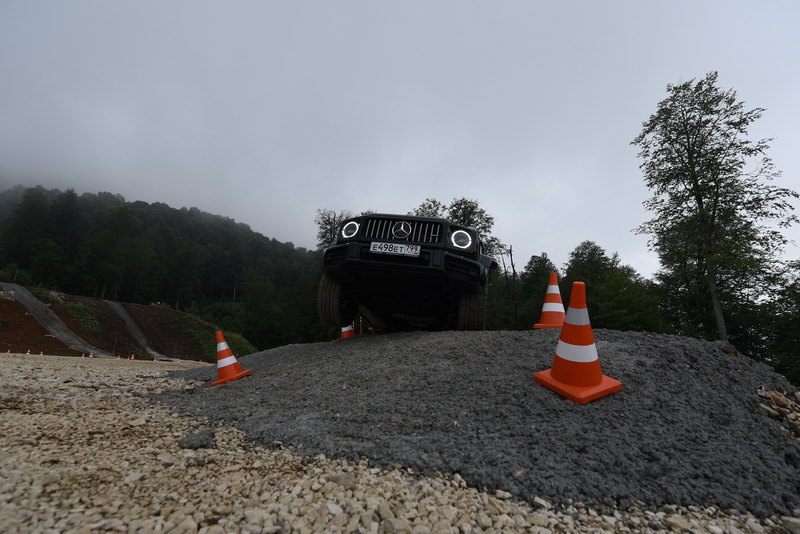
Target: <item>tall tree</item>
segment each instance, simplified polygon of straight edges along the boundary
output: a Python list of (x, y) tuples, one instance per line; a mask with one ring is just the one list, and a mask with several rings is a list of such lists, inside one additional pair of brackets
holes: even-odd
[(748, 127), (762, 116), (763, 108), (746, 109), (733, 89), (723, 90), (717, 86), (717, 72), (710, 72), (702, 79), (667, 86), (667, 97), (658, 104), (657, 110), (643, 125), (643, 130), (631, 143), (640, 147), (639, 155), (646, 185), (654, 194), (644, 205), (656, 215), (637, 229), (641, 233), (653, 234), (650, 245), (659, 255), (661, 262), (660, 278), (670, 292), (679, 292), (696, 305), (700, 301), (714, 321), (710, 324), (701, 317), (693, 318), (694, 323), (701, 326), (706, 336), (728, 341), (725, 310), (770, 289), (770, 277), (786, 240), (776, 227), (785, 227), (797, 221), (788, 199), (799, 197), (795, 191), (765, 183), (779, 175), (767, 153), (770, 139), (748, 140)]
[(354, 216), (351, 211), (343, 210), (338, 212), (334, 210), (321, 208), (317, 210), (314, 223), (318, 225), (317, 240), (317, 248), (321, 250), (331, 245), (336, 241), (338, 228), (343, 221)]

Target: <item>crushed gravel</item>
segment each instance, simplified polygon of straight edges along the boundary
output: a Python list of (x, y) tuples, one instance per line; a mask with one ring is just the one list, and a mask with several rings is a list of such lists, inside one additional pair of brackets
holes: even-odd
[[(242, 368), (254, 370), (249, 377), (221, 386), (162, 392), (154, 398), (179, 412), (193, 413), (232, 423), (257, 443), (286, 446), (304, 455), (319, 454), (355, 461), (366, 458), (372, 466), (411, 468), (420, 474), (457, 473), (471, 486), (490, 491), (503, 491), (529, 502), (538, 497), (563, 505), (579, 504), (628, 507), (638, 502), (648, 507), (667, 505), (718, 507), (762, 515), (789, 514), (800, 507), (800, 440), (791, 439), (791, 422), (771, 419), (759, 405), (758, 387), (781, 391), (794, 398), (794, 387), (771, 369), (744, 356), (724, 351), (721, 344), (674, 336), (595, 330), (594, 334), (604, 373), (623, 382), (623, 391), (586, 405), (577, 405), (532, 382), (532, 373), (550, 367), (558, 336), (557, 329), (520, 332), (418, 332), (359, 337), (325, 343), (291, 345), (237, 358)], [(207, 382), (217, 378), (214, 366), (173, 372), (179, 377)]]

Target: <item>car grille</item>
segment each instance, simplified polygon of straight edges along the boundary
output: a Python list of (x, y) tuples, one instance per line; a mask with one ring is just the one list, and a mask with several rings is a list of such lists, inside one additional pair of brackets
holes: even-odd
[(394, 241), (429, 243), (441, 243), (443, 238), (442, 223), (432, 222), (407, 220), (411, 227), (411, 231), (408, 237), (403, 239), (399, 239), (393, 235), (392, 230), (395, 223), (402, 221), (402, 219), (391, 219), (387, 218), (371, 217), (366, 220), (363, 231), (366, 238)]

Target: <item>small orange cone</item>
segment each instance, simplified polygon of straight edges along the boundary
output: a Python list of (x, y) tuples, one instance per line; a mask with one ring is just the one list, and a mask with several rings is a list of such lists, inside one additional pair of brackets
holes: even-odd
[(354, 329), (352, 325), (349, 325), (341, 328), (341, 335), (340, 339), (343, 339), (355, 337), (355, 333)]
[(251, 374), (252, 370), (242, 370), (231, 350), (225, 340), (221, 331), (216, 331), (217, 351), (217, 360), (218, 380), (211, 383), (212, 387), (228, 382), (234, 381)]
[(584, 282), (574, 282), (567, 313), (551, 368), (537, 373), (532, 377), (536, 382), (579, 404), (584, 404), (621, 390), (623, 385), (618, 381), (602, 374), (586, 305), (585, 286)]
[(534, 324), (533, 329), (562, 328), (564, 321), (565, 313), (558, 285), (557, 272), (551, 272), (542, 310), (539, 323)]

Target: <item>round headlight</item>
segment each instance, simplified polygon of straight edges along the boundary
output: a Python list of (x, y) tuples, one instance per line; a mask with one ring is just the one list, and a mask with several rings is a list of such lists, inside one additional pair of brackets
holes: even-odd
[(471, 235), (467, 232), (463, 230), (457, 230), (451, 234), (451, 241), (454, 246), (461, 249), (465, 249), (469, 248), (472, 244), (472, 239)]
[(354, 221), (350, 221), (344, 225), (341, 231), (342, 237), (346, 239), (354, 237), (357, 233), (359, 229), (359, 224)]

